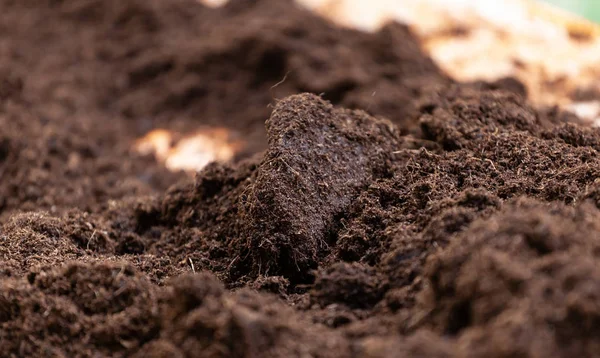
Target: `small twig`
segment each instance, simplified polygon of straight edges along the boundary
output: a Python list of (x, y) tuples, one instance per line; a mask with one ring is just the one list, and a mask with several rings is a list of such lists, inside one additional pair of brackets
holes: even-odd
[(95, 230), (94, 230), (87, 243), (86, 248), (88, 251), (90, 248), (90, 244), (94, 237), (97, 231)]
[(281, 159), (280, 158), (281, 162), (283, 162), (296, 176), (301, 177), (300, 173), (288, 164), (285, 160)]
[(289, 76), (290, 71), (289, 71), (284, 75), (283, 79), (271, 87), (269, 91), (270, 91), (271, 97), (274, 98), (273, 91), (275, 88), (282, 84), (286, 81), (288, 74)]
[(231, 268), (235, 262), (239, 259), (239, 255), (237, 255), (230, 263), (227, 268), (227, 271), (230, 271)]
[(485, 161), (490, 163), (491, 167), (495, 170), (493, 171), (497, 171), (497, 170), (492, 160), (488, 158), (489, 159), (485, 159)]
[(195, 268), (193, 262), (191, 258), (188, 258), (188, 261), (192, 270), (193, 273), (196, 273)]

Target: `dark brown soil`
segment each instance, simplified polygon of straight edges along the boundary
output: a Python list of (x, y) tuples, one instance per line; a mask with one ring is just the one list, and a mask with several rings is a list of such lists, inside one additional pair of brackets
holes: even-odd
[[(458, 84), (443, 74), (425, 54), (407, 28), (392, 23), (373, 35), (337, 27), (285, 0), (237, 0), (220, 9), (209, 9), (191, 0), (116, 0), (2, 1), (0, 7), (0, 357), (515, 357), (597, 356), (600, 348), (600, 156), (600, 130), (582, 126), (577, 118), (556, 109), (534, 109), (527, 104), (525, 87), (514, 79)], [(227, 127), (247, 143), (233, 163), (209, 165), (192, 179), (183, 173), (170, 173), (152, 157), (130, 151), (135, 139), (156, 127), (183, 132), (214, 125)]]

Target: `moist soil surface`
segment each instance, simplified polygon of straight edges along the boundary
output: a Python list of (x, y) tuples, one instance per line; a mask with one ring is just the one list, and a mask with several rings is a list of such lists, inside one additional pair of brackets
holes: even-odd
[[(511, 78), (492, 83), (457, 83), (439, 70), (405, 26), (392, 23), (370, 34), (335, 26), (286, 0), (238, 0), (213, 10), (191, 0), (0, 0), (0, 357), (550, 357), (599, 356), (600, 338), (600, 130), (582, 125), (576, 117), (553, 108), (532, 108), (523, 85)], [(167, 170), (153, 157), (130, 150), (135, 140), (156, 127), (184, 133), (211, 126), (224, 126), (246, 144), (231, 163), (212, 163), (194, 176)]]

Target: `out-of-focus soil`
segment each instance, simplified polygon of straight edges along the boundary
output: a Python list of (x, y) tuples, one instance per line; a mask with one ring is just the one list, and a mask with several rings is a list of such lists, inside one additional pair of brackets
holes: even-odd
[[(537, 109), (528, 104), (526, 87), (510, 77), (494, 82), (457, 83), (432, 63), (407, 27), (393, 23), (372, 34), (340, 28), (286, 0), (238, 0), (214, 10), (191, 0), (123, 0), (7, 1), (0, 1), (0, 343), (1, 357), (327, 357), (594, 356), (599, 348), (600, 226), (600, 132), (557, 108)], [(246, 144), (232, 163), (211, 163), (193, 178), (166, 170), (152, 155), (141, 155), (131, 149), (137, 138), (158, 127), (183, 133), (212, 126), (225, 127)]]
[(400, 21), (410, 26), (434, 61), (456, 79), (463, 81), (484, 80), (494, 80), (509, 76), (515, 77), (525, 84), (529, 93), (529, 100), (539, 106), (557, 105), (576, 114), (585, 121), (600, 125), (600, 96), (598, 96), (600, 75), (597, 64), (600, 60), (600, 25), (539, 0), (513, 0), (491, 1), (465, 0), (460, 1), (446, 0), (296, 0), (337, 23), (370, 31), (374, 31), (390, 20)]

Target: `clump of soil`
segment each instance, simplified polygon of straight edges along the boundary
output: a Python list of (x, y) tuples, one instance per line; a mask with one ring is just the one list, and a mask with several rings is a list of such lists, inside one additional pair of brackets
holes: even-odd
[(268, 274), (280, 274), (294, 281), (301, 280), (312, 269), (316, 269), (320, 259), (327, 255), (329, 246), (335, 243), (336, 218), (344, 213), (357, 193), (382, 172), (389, 162), (397, 140), (396, 130), (389, 122), (375, 120), (362, 113), (336, 109), (316, 96), (301, 95), (287, 98), (278, 103), (266, 124), (269, 147), (256, 171), (255, 176), (243, 194), (239, 219), (242, 223), (241, 231), (246, 242), (244, 248), (253, 262), (254, 270)]
[[(0, 5), (1, 52), (7, 56), (0, 69), (0, 328), (0, 356), (270, 357), (513, 356), (594, 356), (598, 343), (597, 267), (600, 195), (600, 130), (582, 126), (576, 117), (553, 109), (535, 109), (528, 105), (523, 85), (509, 78), (493, 83), (454, 83), (431, 62), (405, 27), (392, 23), (373, 35), (337, 27), (285, 0), (237, 0), (220, 9), (209, 9), (191, 0), (115, 1), (73, 0), (58, 2), (6, 2)], [(157, 126), (182, 131), (215, 124), (238, 131), (249, 143), (234, 163), (212, 163), (192, 178), (165, 170), (152, 156), (140, 156), (129, 149), (138, 136)]]

